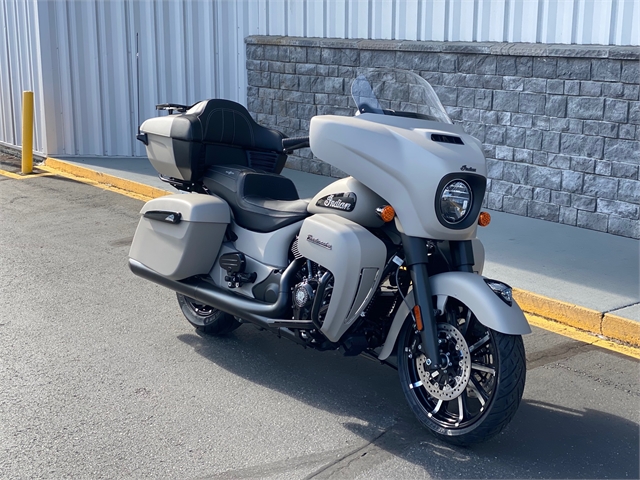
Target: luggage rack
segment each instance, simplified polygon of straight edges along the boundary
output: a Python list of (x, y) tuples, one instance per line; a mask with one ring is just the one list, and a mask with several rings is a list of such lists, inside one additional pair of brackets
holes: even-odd
[(175, 109), (178, 113), (185, 113), (190, 107), (185, 105), (179, 104), (169, 103), (166, 103), (162, 104), (157, 104), (156, 106), (156, 110), (167, 110), (170, 116), (172, 114)]
[(194, 182), (190, 182), (159, 174), (159, 177), (162, 181), (167, 183), (179, 190), (189, 192), (198, 192), (202, 187), (197, 186)]

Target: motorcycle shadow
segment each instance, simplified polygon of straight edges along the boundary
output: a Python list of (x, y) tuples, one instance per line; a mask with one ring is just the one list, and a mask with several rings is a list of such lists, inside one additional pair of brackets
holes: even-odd
[[(301, 347), (246, 325), (226, 337), (212, 337), (189, 334), (180, 335), (178, 339), (190, 346), (200, 355), (229, 372), (255, 384), (274, 390), (316, 408), (343, 418), (342, 426), (363, 439), (364, 446), (321, 472), (327, 476), (334, 469), (340, 469), (340, 475), (354, 477), (375, 467), (384, 478), (385, 467), (392, 477), (393, 467), (406, 462), (415, 465), (417, 476), (421, 470), (434, 478), (638, 478), (638, 425), (631, 420), (590, 409), (578, 411), (539, 401), (524, 398), (511, 424), (499, 435), (486, 443), (467, 448), (451, 446), (434, 438), (419, 424), (407, 406), (399, 385), (397, 372), (361, 357), (345, 357), (339, 352), (319, 352)], [(287, 415), (285, 407), (273, 415)]]

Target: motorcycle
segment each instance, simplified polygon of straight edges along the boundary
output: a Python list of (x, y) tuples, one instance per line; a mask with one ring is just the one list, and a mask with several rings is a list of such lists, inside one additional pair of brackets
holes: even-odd
[[(311, 349), (344, 351), (346, 356), (363, 355), (398, 369), (403, 394), (416, 417), (432, 434), (451, 444), (466, 445), (484, 441), (499, 433), (513, 418), (524, 391), (526, 368), (522, 336), (531, 330), (508, 285), (482, 276), (484, 250), (476, 235), (479, 222), (486, 223), (489, 214), (480, 212), (486, 186), (486, 165), (480, 142), (452, 123), (429, 82), (411, 72), (383, 69), (366, 69), (354, 79), (350, 90), (357, 109), (354, 117), (326, 115), (312, 117), (308, 137), (291, 138), (256, 123), (244, 107), (228, 100), (206, 100), (191, 106), (164, 104), (156, 108), (169, 110), (169, 114), (144, 121), (137, 138), (145, 144), (149, 160), (162, 178), (182, 192), (145, 203), (130, 251), (129, 265), (134, 274), (177, 292), (178, 303), (187, 321), (203, 334), (224, 335), (248, 322)], [(300, 199), (292, 181), (280, 174), (289, 153), (310, 146), (314, 155), (349, 175), (325, 187), (311, 199)]]

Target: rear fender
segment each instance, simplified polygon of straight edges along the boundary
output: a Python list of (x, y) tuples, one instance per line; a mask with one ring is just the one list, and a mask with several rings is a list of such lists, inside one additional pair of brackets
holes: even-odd
[[(479, 275), (466, 272), (446, 272), (431, 277), (430, 282), (433, 295), (437, 297), (436, 305), (439, 311), (443, 311), (449, 297), (455, 298), (470, 308), (482, 324), (498, 332), (511, 335), (519, 335), (531, 333), (530, 327), (522, 311), (515, 301), (509, 306), (503, 301), (488, 287), (483, 278)], [(399, 308), (395, 316), (381, 352), (378, 358), (385, 361), (393, 351), (399, 333), (415, 302), (411, 289), (405, 300)]]

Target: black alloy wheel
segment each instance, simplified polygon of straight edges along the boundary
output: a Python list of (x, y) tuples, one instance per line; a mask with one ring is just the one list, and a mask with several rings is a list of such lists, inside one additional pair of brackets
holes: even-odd
[(238, 328), (242, 324), (234, 316), (214, 308), (208, 305), (203, 304), (194, 299), (178, 293), (177, 296), (178, 302), (183, 313), (188, 322), (201, 333), (214, 336), (227, 334)]
[(521, 337), (499, 333), (481, 324), (470, 309), (450, 296), (447, 303), (446, 314), (438, 318), (438, 342), (441, 358), (446, 359), (445, 365), (435, 370), (430, 369), (422, 352), (421, 339), (412, 320), (407, 320), (398, 340), (398, 368), (403, 391), (411, 408), (420, 421), (435, 435), (444, 441), (458, 445), (467, 445), (484, 441), (499, 433), (509, 422), (518, 408), (524, 388), (526, 372), (524, 349)]

